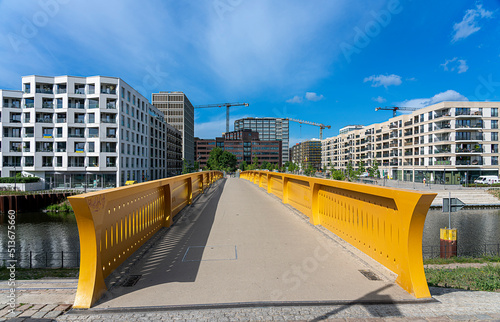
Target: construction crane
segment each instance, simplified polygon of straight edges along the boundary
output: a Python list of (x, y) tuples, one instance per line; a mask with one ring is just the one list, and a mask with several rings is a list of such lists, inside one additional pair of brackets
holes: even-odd
[(225, 106), (226, 108), (226, 133), (230, 132), (229, 131), (229, 119), (230, 119), (229, 115), (230, 115), (229, 111), (230, 107), (237, 106), (243, 106), (248, 107), (249, 105), (249, 103), (224, 103), (220, 104), (214, 104), (198, 105), (193, 107), (196, 108), (211, 108), (220, 107), (218, 108)]
[(393, 117), (396, 117), (397, 114), (395, 113), (399, 110), (408, 111), (415, 111), (419, 109), (420, 108), (412, 107), (399, 107), (393, 106), (395, 107), (378, 107), (374, 110), (376, 111), (383, 110), (392, 110), (393, 112)]
[(306, 124), (320, 127), (320, 140), (322, 140), (323, 134), (323, 129), (330, 129), (331, 127), (330, 125), (326, 125), (318, 123), (311, 122), (307, 121), (294, 119), (290, 118), (286, 118), (287, 120), (295, 122), (302, 124)]

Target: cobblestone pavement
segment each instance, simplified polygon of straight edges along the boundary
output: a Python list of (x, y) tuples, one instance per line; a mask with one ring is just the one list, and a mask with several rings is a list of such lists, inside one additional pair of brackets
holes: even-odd
[(309, 306), (284, 306), (225, 308), (217, 309), (208, 307), (204, 309), (186, 309), (156, 308), (137, 310), (132, 309), (110, 312), (94, 310), (82, 311), (73, 310), (57, 317), (57, 321), (77, 321), (81, 320), (90, 321), (278, 321), (282, 320), (289, 321), (368, 321), (372, 320), (395, 321), (500, 321), (500, 293), (466, 291), (450, 289), (430, 288), (436, 302), (417, 304), (396, 304), (392, 305), (360, 304)]

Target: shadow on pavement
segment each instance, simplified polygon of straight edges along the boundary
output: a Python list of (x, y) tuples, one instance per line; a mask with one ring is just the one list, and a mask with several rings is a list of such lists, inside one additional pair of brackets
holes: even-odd
[(184, 261), (189, 247), (197, 246), (197, 256), (202, 256), (203, 248), (207, 242), (214, 220), (219, 201), (224, 189), (226, 179), (222, 179), (214, 184), (191, 205), (183, 209), (174, 219), (174, 223), (170, 228), (159, 231), (159, 237), (154, 236), (155, 241), (148, 248), (146, 244), (142, 246), (147, 248), (142, 255), (133, 256), (126, 262), (130, 268), (127, 276), (140, 275), (138, 282), (134, 286), (128, 287), (122, 286), (123, 276), (116, 285), (111, 286), (102, 298), (94, 306), (106, 305), (106, 302), (126, 294), (132, 293), (142, 289), (167, 283), (180, 282), (195, 282), (201, 262), (197, 260)]

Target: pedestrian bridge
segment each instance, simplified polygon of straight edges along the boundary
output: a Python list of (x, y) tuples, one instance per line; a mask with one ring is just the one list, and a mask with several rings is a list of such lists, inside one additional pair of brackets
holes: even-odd
[(325, 303), (329, 301), (354, 302), (378, 302), (411, 301), (430, 298), (423, 267), (422, 252), (422, 234), (427, 211), (436, 194), (380, 187), (263, 171), (242, 171), (240, 178), (224, 178), (220, 171), (207, 171), (70, 197), (77, 221), (80, 237), (81, 263), (74, 308), (112, 308), (246, 303)]

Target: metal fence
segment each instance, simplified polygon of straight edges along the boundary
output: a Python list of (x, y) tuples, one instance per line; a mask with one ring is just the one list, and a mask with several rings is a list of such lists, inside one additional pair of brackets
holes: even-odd
[[(78, 268), (80, 264), (80, 252), (68, 252), (64, 251), (54, 252), (38, 252), (31, 251), (27, 252), (15, 252), (16, 267), (27, 268)], [(10, 253), (6, 252), (0, 252), (0, 267), (4, 267), (12, 263), (12, 258), (10, 258)]]
[[(458, 245), (457, 254), (458, 257), (471, 257), (494, 256), (500, 256), (500, 243), (495, 244), (485, 244), (467, 245), (467, 247), (460, 247), (460, 244)], [(440, 257), (441, 249), (441, 245), (434, 245), (430, 246), (423, 246), (422, 251), (424, 259)], [(444, 252), (449, 251), (445, 249)]]

